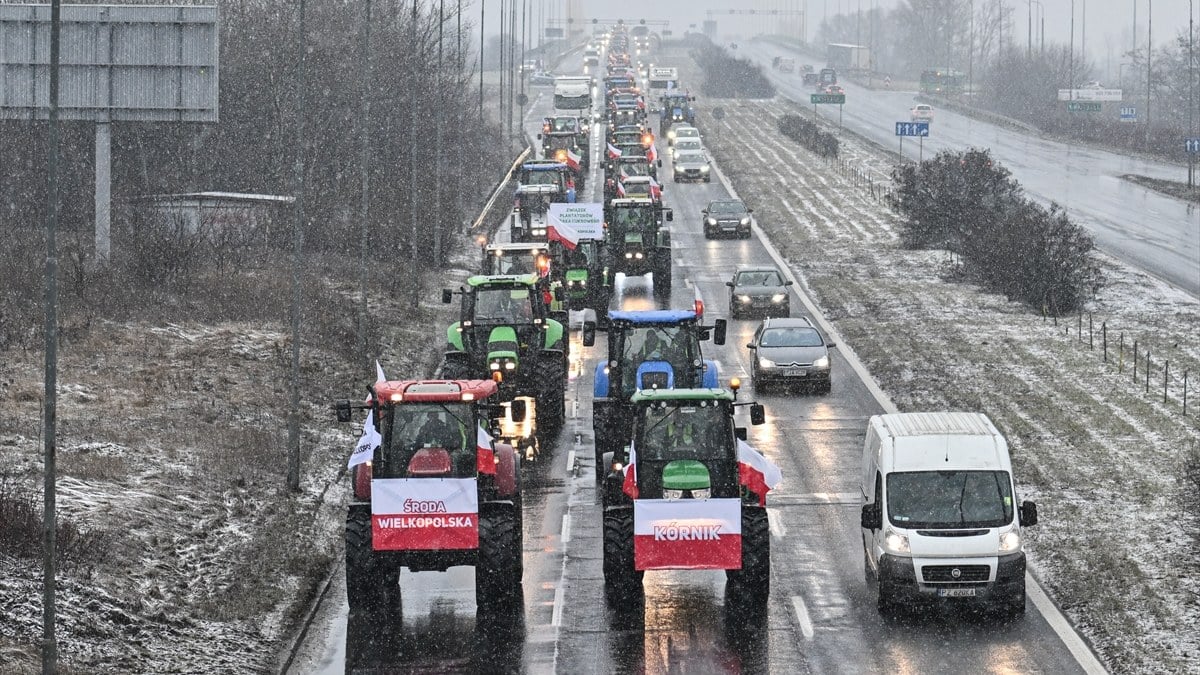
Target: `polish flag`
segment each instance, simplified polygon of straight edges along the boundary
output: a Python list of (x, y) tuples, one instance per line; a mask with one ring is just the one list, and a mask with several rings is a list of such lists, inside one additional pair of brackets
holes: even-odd
[(480, 425), (477, 429), (477, 469), (478, 473), (483, 474), (496, 475), (496, 466), (495, 455), (492, 443), (493, 439), (487, 431)]
[(782, 474), (779, 467), (754, 448), (740, 439), (738, 443), (739, 475), (739, 483), (748, 489), (758, 497), (760, 506), (765, 506), (767, 492), (781, 482)]
[(611, 143), (607, 143), (607, 149), (609, 157), (614, 159), (619, 158), (623, 155), (622, 151)]
[(576, 154), (571, 150), (567, 148), (566, 157), (566, 165), (574, 171), (579, 171), (581, 167), (581, 156)]
[(375, 362), (377, 374), (376, 384), (378, 384), (386, 381), (386, 377), (383, 370), (381, 365), (378, 359)]
[(626, 191), (623, 182), (619, 181), (618, 180), (616, 190), (617, 196), (623, 198), (626, 196)]
[(477, 479), (410, 479), (375, 479), (371, 481), (372, 545), (373, 550), (433, 550), (478, 548), (478, 518), (479, 512)]
[(635, 500), (634, 505), (634, 566), (636, 570), (663, 569), (742, 569), (741, 502), (736, 498), (721, 499)]
[(655, 163), (658, 159), (658, 152), (655, 146), (652, 142), (647, 151), (647, 158), (651, 164)]
[(628, 495), (631, 499), (637, 500), (639, 493), (636, 474), (636, 451), (634, 446), (631, 442), (627, 464), (624, 468), (624, 479), (622, 488), (624, 493)]
[(653, 177), (650, 177), (649, 184), (651, 198), (657, 201), (662, 201), (662, 190), (661, 185), (657, 183)]

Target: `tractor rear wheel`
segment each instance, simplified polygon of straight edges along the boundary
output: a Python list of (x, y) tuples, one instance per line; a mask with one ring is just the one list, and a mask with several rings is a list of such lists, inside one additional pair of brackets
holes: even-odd
[(380, 609), (399, 605), (400, 588), (396, 579), (390, 584), (386, 566), (379, 560), (372, 547), (372, 530), (369, 511), (362, 509), (356, 509), (348, 512), (345, 530), (345, 576), (348, 604), (351, 611), (372, 613)]
[(482, 608), (495, 609), (520, 600), (521, 596), (523, 569), (521, 535), (519, 521), (513, 508), (505, 506), (491, 509), (479, 515), (479, 546), (476, 573), (476, 591), (477, 605)]
[(634, 569), (634, 544), (633, 515), (631, 509), (620, 509), (605, 513), (603, 523), (603, 572), (607, 595), (610, 600), (618, 601), (634, 598), (642, 591), (642, 580), (644, 573)]

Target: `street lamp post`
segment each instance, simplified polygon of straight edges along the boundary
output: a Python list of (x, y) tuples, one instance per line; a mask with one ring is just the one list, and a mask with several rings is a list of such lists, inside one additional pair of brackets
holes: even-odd
[(1069, 96), (1073, 101), (1074, 79), (1074, 43), (1075, 25), (1074, 21), (1075, 17), (1075, 1), (1071, 0), (1070, 40), (1069, 49), (1069, 76), (1068, 89), (1072, 91)]
[[(1188, 129), (1190, 135), (1195, 136), (1195, 102), (1194, 93), (1195, 85), (1194, 33), (1193, 0), (1189, 0), (1189, 98), (1189, 116)], [(1188, 181), (1189, 189), (1195, 189), (1195, 153), (1189, 153), (1189, 162)]]
[(1147, 66), (1146, 121), (1145, 133), (1146, 143), (1146, 150), (1150, 150), (1151, 138), (1151, 86), (1152, 38), (1152, 0), (1148, 0), (1147, 24), (1148, 26), (1147, 55)]

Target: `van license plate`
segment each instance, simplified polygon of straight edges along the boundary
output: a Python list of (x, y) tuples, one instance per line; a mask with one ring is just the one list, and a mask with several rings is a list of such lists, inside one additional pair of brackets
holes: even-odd
[(938, 597), (976, 597), (976, 588), (939, 588), (937, 592)]

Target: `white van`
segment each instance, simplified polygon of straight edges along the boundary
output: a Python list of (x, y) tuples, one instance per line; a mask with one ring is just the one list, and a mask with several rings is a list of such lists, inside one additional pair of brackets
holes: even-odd
[(901, 607), (937, 602), (980, 602), (993, 605), (1009, 616), (1021, 616), (1025, 609), (1025, 561), (1020, 528), (1037, 524), (1037, 507), (1029, 501), (1017, 506), (1007, 441), (984, 414), (959, 412), (936, 412), (877, 415), (870, 418), (863, 454), (861, 487), (864, 500), (861, 521), (867, 583), (877, 587), (880, 613), (889, 614)]

